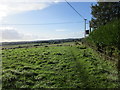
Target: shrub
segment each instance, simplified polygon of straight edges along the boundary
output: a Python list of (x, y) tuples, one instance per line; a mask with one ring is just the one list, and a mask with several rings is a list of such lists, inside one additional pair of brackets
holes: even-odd
[(85, 40), (90, 43), (98, 47), (100, 46), (101, 47), (110, 46), (114, 46), (118, 48), (119, 46), (120, 48), (120, 43), (119, 45), (120, 41), (120, 20), (115, 20), (111, 22), (110, 22), (104, 26), (102, 26), (96, 30), (95, 30), (89, 35), (90, 36), (85, 39)]

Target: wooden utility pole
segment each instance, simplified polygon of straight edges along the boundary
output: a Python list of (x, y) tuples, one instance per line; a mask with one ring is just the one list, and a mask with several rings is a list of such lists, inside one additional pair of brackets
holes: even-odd
[(88, 20), (84, 18), (73, 6), (66, 0), (65, 0), (68, 5), (81, 17), (85, 20), (85, 30), (84, 39), (86, 36), (86, 20)]
[(91, 34), (91, 22), (89, 20), (89, 24), (90, 32)]
[(84, 19), (85, 21), (85, 32), (84, 37), (86, 37), (86, 20), (88, 19)]

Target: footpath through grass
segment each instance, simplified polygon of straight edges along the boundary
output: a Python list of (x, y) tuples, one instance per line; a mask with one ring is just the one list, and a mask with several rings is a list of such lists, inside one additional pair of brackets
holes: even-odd
[(59, 45), (54, 46), (42, 47), (22, 48), (11, 49), (7, 49), (2, 51), (2, 66), (3, 70), (2, 75), (2, 83), (3, 89), (6, 88), (117, 88), (118, 84), (117, 82), (118, 78), (117, 74), (118, 76), (117, 70), (113, 63), (100, 59), (99, 57), (93, 50), (82, 45)]

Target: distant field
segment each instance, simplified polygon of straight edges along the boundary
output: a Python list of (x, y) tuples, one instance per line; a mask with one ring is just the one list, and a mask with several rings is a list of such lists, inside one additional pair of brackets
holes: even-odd
[(0, 46), (0, 48), (4, 49), (2, 48), (7, 49), (9, 49), (14, 48), (12, 49), (17, 48), (24, 48), (29, 47), (27, 48), (34, 47), (43, 46), (47, 45), (50, 46), (61, 45), (62, 44), (63, 45), (72, 45), (73, 43), (74, 42), (70, 42), (62, 43), (61, 41), (61, 44), (54, 44), (44, 43), (34, 43), (28, 44), (24, 44), (10, 45), (4, 45)]
[(115, 66), (112, 62), (103, 60), (103, 59), (98, 56), (96, 52), (95, 52), (90, 48), (88, 48), (83, 45), (79, 45), (74, 42), (70, 42), (68, 43), (54, 44), (38, 46), (34, 46), (30, 48), (22, 48), (8, 49), (2, 50), (2, 70), (3, 68), (2, 75), (2, 84), (3, 88), (117, 88), (118, 84), (118, 76), (117, 70)]
[(2, 48), (7, 48), (5, 49), (10, 48), (15, 48), (20, 46), (21, 47), (26, 47), (24, 46), (33, 47), (36, 45), (42, 46), (45, 45), (49, 45), (46, 43), (42, 43), (40, 44), (24, 44), (12, 45), (6, 45), (0, 46)]

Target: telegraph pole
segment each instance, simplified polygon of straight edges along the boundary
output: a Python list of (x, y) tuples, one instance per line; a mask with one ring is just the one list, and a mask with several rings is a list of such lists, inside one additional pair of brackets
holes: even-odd
[(91, 32), (91, 22), (89, 20), (89, 24), (90, 34)]
[(68, 0), (65, 0), (68, 5), (76, 12), (79, 16), (85, 20), (85, 28), (84, 39), (86, 36), (86, 21), (88, 20), (84, 18), (73, 6), (68, 2), (66, 1)]
[(86, 23), (87, 19), (83, 19), (85, 20), (85, 30), (84, 37), (86, 37)]

